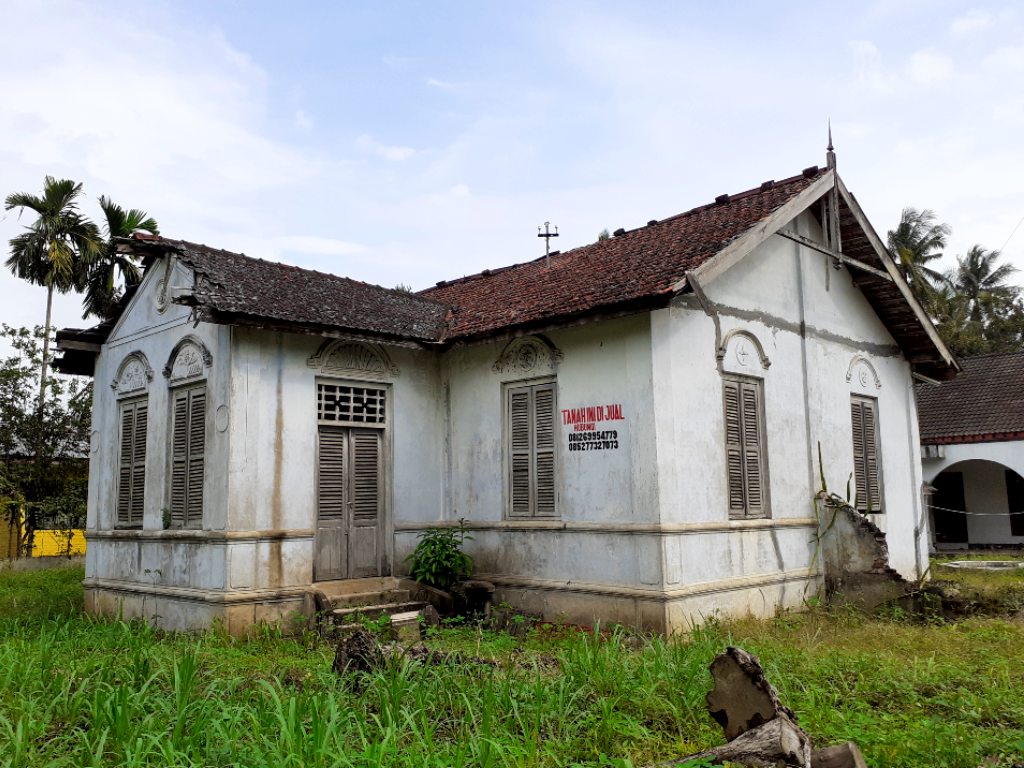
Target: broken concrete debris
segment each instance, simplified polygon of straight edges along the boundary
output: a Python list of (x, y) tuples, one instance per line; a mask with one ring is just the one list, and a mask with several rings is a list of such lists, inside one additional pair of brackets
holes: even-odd
[(715, 686), (706, 698), (709, 715), (723, 727), (728, 743), (710, 750), (660, 763), (659, 767), (682, 766), (691, 761), (707, 759), (756, 768), (867, 768), (859, 749), (853, 742), (814, 750), (810, 737), (798, 726), (796, 715), (781, 702), (775, 689), (768, 681), (757, 657), (739, 648), (729, 647), (715, 658), (710, 667)]

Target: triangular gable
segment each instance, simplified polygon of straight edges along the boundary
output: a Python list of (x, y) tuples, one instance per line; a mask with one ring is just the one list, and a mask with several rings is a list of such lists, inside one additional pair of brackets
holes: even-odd
[(174, 289), (190, 286), (194, 280), (190, 269), (172, 259), (168, 261), (166, 257), (160, 257), (148, 266), (144, 276), (135, 293), (119, 315), (106, 341), (111, 342), (154, 327), (184, 321), (191, 311), (170, 301)]
[[(854, 282), (918, 373), (930, 378), (945, 379), (954, 376), (959, 367), (859, 205), (835, 171), (830, 170), (811, 185), (763, 220), (752, 227), (718, 253), (687, 273), (674, 287), (675, 291), (700, 290), (700, 286), (712, 281), (740, 262), (774, 234), (783, 235), (813, 249), (830, 255), (849, 269), (854, 276)], [(836, 251), (787, 230), (789, 222), (818, 203), (832, 188), (834, 184), (839, 194), (840, 251)]]

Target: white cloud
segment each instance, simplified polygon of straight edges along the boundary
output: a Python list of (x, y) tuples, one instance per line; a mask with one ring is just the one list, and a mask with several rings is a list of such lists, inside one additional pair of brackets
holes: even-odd
[[(94, 197), (106, 193), (123, 205), (144, 208), (156, 217), (167, 235), (195, 238), (209, 236), (214, 243), (224, 227), (250, 228), (266, 218), (256, 204), (295, 184), (308, 183), (322, 171), (319, 158), (298, 147), (269, 137), (267, 75), (249, 56), (231, 46), (217, 30), (185, 27), (154, 4), (126, 14), (121, 6), (56, 1), (5, 6), (0, 37), (0, 161), (3, 195), (13, 191), (40, 192), (44, 174), (73, 178), (85, 185), (84, 211), (98, 217)], [(39, 289), (28, 289), (5, 270), (0, 270), (0, 287), (6, 323), (28, 324), (41, 319)], [(82, 325), (78, 297), (61, 297), (55, 304), (56, 324)], [(0, 218), (0, 244), (21, 229), (15, 217)]]
[(975, 9), (968, 12), (952, 21), (949, 26), (949, 30), (951, 35), (956, 38), (963, 38), (984, 30), (989, 28), (992, 24), (992, 15), (987, 11), (979, 9)]
[(855, 83), (860, 87), (870, 91), (885, 93), (894, 90), (894, 85), (892, 78), (886, 75), (883, 70), (881, 53), (879, 49), (873, 42), (866, 40), (854, 40), (847, 43), (853, 58)]
[(426, 78), (426, 84), (432, 87), (449, 90), (453, 89), (457, 86), (454, 83), (433, 78), (433, 77)]
[(450, 189), (449, 194), (453, 197), (468, 197), (470, 194), (469, 186), (463, 183), (459, 183)]
[(312, 130), (314, 124), (312, 119), (304, 110), (300, 109), (296, 111), (293, 121), (296, 127), (304, 131)]
[(270, 248), (275, 251), (295, 252), (305, 254), (339, 256), (346, 256), (359, 254), (366, 251), (365, 246), (351, 242), (332, 238), (303, 235), (292, 235), (273, 238), (270, 244)]
[(416, 152), (412, 147), (386, 145), (377, 141), (367, 134), (363, 134), (356, 139), (356, 147), (362, 151), (372, 154), (393, 162), (398, 162), (411, 158)]
[(947, 80), (953, 72), (953, 62), (948, 56), (929, 50), (922, 50), (911, 55), (908, 65), (908, 72), (912, 81), (920, 85), (930, 85)]
[(1024, 72), (1024, 47), (1002, 47), (995, 50), (986, 56), (983, 62), (986, 67), (996, 73), (1019, 73)]

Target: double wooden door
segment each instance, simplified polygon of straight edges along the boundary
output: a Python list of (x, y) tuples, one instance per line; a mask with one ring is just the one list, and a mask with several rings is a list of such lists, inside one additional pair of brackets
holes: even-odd
[(318, 435), (317, 468), (317, 516), (314, 564), (315, 581), (381, 576), (386, 558), (384, 546), (383, 503), (382, 430), (320, 425)]

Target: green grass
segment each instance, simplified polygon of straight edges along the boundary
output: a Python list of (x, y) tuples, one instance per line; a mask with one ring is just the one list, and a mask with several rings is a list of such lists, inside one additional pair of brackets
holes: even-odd
[(214, 632), (195, 635), (165, 634), (141, 624), (93, 620), (81, 615), (80, 569), (0, 576), (0, 766), (618, 766), (641, 765), (721, 743), (721, 732), (704, 711), (704, 697), (711, 683), (706, 665), (729, 643), (759, 654), (770, 679), (818, 744), (857, 740), (872, 766), (947, 766), (1010, 765), (1010, 755), (1024, 756), (1024, 625), (1012, 620), (976, 618), (954, 623), (925, 623), (821, 609), (771, 620), (712, 625), (682, 642), (653, 641), (637, 649), (623, 633), (596, 635), (559, 627), (540, 628), (522, 640), (472, 627), (441, 629), (427, 639), (432, 647), (495, 660), (498, 664), (424, 667), (399, 662), (369, 677), (364, 687), (350, 686), (331, 673), (332, 649), (310, 638), (286, 639), (269, 630), (245, 641)]

